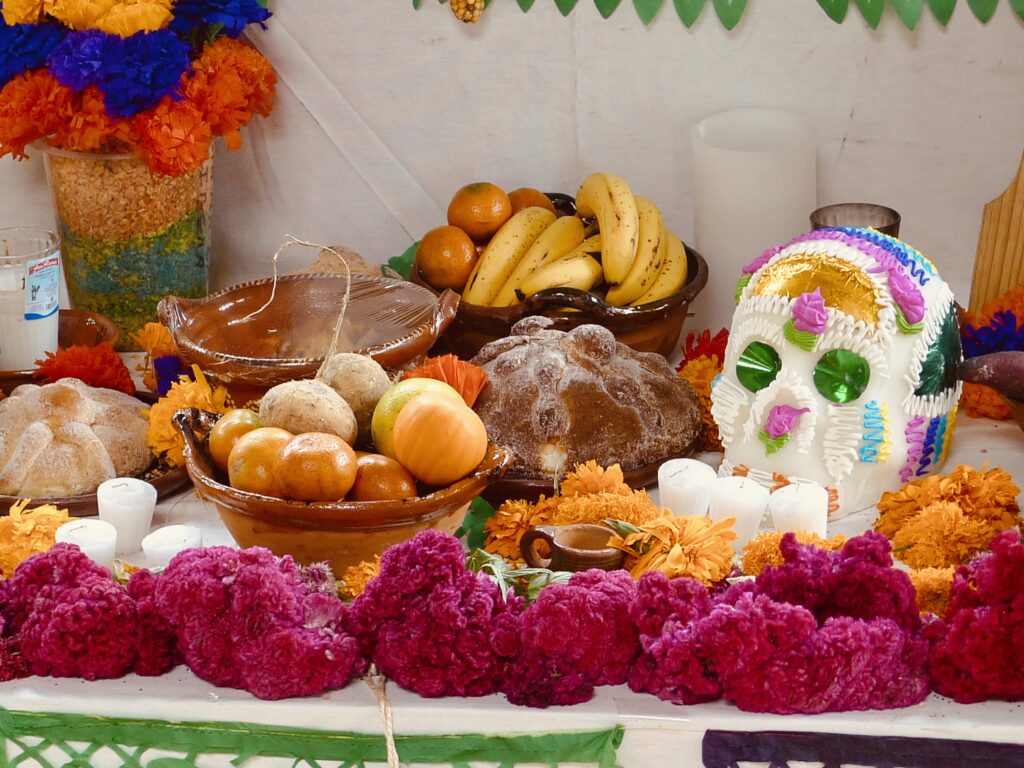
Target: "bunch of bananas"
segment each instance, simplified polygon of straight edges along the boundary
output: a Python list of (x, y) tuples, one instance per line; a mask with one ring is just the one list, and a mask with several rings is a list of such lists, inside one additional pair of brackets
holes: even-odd
[(499, 307), (512, 305), (543, 289), (569, 287), (600, 294), (611, 306), (640, 306), (675, 294), (687, 280), (687, 260), (682, 240), (666, 228), (661, 212), (650, 199), (634, 195), (628, 184), (615, 174), (595, 172), (584, 179), (576, 195), (576, 216), (558, 216), (541, 207), (524, 208), (510, 217), (486, 244), (463, 289), (463, 301), (473, 304)]

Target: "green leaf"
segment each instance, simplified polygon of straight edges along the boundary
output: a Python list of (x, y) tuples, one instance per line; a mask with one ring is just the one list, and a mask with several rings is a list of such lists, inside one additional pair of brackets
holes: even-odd
[(422, 0), (412, 0), (412, 2), (414, 9), (419, 9), (420, 5), (421, 7)]
[(945, 27), (948, 23), (954, 10), (956, 4), (956, 0), (928, 0), (928, 5), (936, 19)]
[(517, 0), (518, 4), (523, 12), (528, 11), (534, 4), (535, 0)]
[(685, 25), (689, 27), (693, 25), (705, 6), (706, 0), (673, 0), (678, 15)]
[(596, 8), (597, 8), (601, 16), (606, 19), (610, 17), (620, 4), (622, 0), (594, 0)]
[(923, 10), (923, 0), (891, 0), (893, 6), (896, 12), (903, 21), (907, 28), (913, 30), (921, 17)]
[(1024, 0), (1009, 0), (1009, 4), (1016, 14), (1024, 21)]
[(578, 0), (555, 0), (555, 4), (556, 6), (563, 16), (567, 16), (577, 4)]
[(642, 530), (633, 524), (626, 521), (611, 518), (607, 518), (602, 521), (604, 525), (610, 527), (620, 538), (624, 538), (632, 534), (638, 533)]
[(998, 0), (967, 0), (968, 5), (978, 20), (986, 24), (991, 18), (995, 11)]
[(467, 546), (473, 549), (481, 547), (486, 539), (484, 528), (486, 521), (495, 513), (493, 508), (483, 497), (477, 497), (472, 500), (465, 516), (455, 535), (458, 538), (466, 537)]
[(415, 241), (401, 255), (390, 258), (385, 265), (401, 275), (403, 279), (409, 280), (411, 274), (419, 241)]
[(633, 0), (637, 12), (640, 18), (645, 25), (649, 24), (657, 14), (663, 4), (664, 0)]
[(884, 10), (884, 0), (855, 0), (864, 18), (872, 29), (877, 29)]
[(849, 0), (817, 0), (818, 4), (835, 23), (842, 23), (847, 13), (849, 5)]
[(747, 0), (713, 0), (713, 5), (718, 16), (721, 22), (726, 29), (730, 30), (736, 26), (740, 19), (745, 9)]

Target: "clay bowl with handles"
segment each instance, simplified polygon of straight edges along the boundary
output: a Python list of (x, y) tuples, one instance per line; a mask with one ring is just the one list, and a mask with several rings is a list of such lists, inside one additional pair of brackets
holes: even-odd
[(212, 502), (225, 526), (240, 547), (263, 546), (280, 556), (290, 555), (299, 563), (329, 562), (336, 577), (340, 577), (348, 567), (372, 560), (390, 546), (409, 539), (422, 530), (433, 529), (452, 534), (462, 522), (470, 502), (508, 469), (513, 460), (512, 451), (490, 444), (483, 462), (466, 477), (446, 487), (420, 490), (425, 494), (414, 498), (390, 501), (369, 501), (305, 502), (285, 500), (230, 488), (225, 475), (215, 468), (208, 451), (207, 435), (220, 416), (196, 409), (184, 409), (174, 414), (173, 421), (185, 439), (184, 454), (187, 471), (200, 497)]
[[(286, 381), (313, 377), (331, 348), (336, 322), (346, 294), (346, 279), (344, 275), (302, 274), (259, 280), (238, 284), (196, 301), (168, 295), (156, 307), (161, 322), (168, 327), (183, 358), (229, 388), (237, 404), (256, 399), (273, 386)], [(353, 274), (341, 336), (332, 351), (358, 352), (370, 356), (388, 370), (418, 365), (457, 313), (459, 294), (449, 291), (438, 294), (406, 281), (384, 277)]]

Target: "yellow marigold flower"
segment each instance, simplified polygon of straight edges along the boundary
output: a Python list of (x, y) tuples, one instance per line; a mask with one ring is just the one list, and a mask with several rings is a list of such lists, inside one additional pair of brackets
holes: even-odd
[(2, 13), (4, 20), (8, 26), (19, 24), (32, 24), (40, 22), (43, 12), (43, 0), (4, 0), (2, 8)]
[(177, 354), (177, 348), (170, 330), (160, 323), (149, 322), (136, 332), (131, 334), (132, 339), (149, 357), (159, 357)]
[(374, 560), (362, 562), (345, 570), (340, 581), (339, 590), (342, 597), (351, 600), (359, 596), (364, 590), (369, 581), (376, 577), (380, 571), (380, 556), (376, 555)]
[(10, 507), (8, 516), (0, 517), (0, 578), (10, 578), (18, 564), (35, 554), (48, 550), (55, 542), (55, 531), (61, 525), (71, 520), (66, 509), (60, 509), (50, 504), (41, 505), (32, 509), (26, 509), (31, 500), (22, 499), (17, 501)]
[(943, 568), (929, 568), (917, 569), (909, 571), (909, 577), (916, 591), (916, 600), (919, 613), (931, 613), (941, 618), (944, 617), (949, 604), (951, 587), (956, 568), (951, 566)]
[(116, 5), (106, 14), (97, 20), (96, 28), (109, 34), (117, 35), (124, 38), (141, 31), (153, 31), (161, 29), (168, 25), (172, 19), (170, 0), (149, 0), (145, 2), (123, 2)]
[(702, 355), (687, 361), (679, 371), (678, 376), (688, 381), (693, 388), (697, 397), (700, 413), (703, 425), (699, 446), (702, 450), (713, 451), (720, 451), (722, 447), (717, 425), (711, 414), (711, 382), (723, 369), (717, 355)]
[(560, 486), (560, 493), (563, 497), (605, 492), (621, 495), (630, 495), (633, 491), (624, 481), (624, 475), (619, 463), (614, 464), (606, 469), (599, 466), (596, 461), (591, 460), (583, 464), (575, 465), (574, 470), (566, 475)]
[(737, 536), (733, 529), (734, 517), (713, 522), (708, 516), (695, 516), (676, 518), (666, 512), (654, 520), (638, 525), (639, 531), (622, 537), (614, 536), (609, 543), (627, 554), (625, 566), (635, 579), (647, 571), (658, 570), (673, 578), (686, 576), (697, 579), (706, 585), (717, 583), (727, 577), (732, 570), (733, 558), (732, 542)]
[[(742, 571), (748, 576), (758, 576), (768, 565), (777, 566), (783, 564), (784, 560), (780, 548), (781, 540), (786, 532), (773, 530), (761, 532), (743, 547)], [(803, 531), (796, 531), (795, 536), (799, 543), (830, 551), (837, 551), (845, 544), (846, 538), (840, 534), (828, 539), (824, 539), (814, 533)]]
[(44, 0), (44, 6), (46, 13), (60, 21), (67, 26), (76, 30), (83, 30), (95, 28), (100, 19), (111, 11), (120, 0)]
[(484, 545), (484, 550), (514, 562), (522, 560), (519, 542), (523, 534), (533, 526), (532, 521), (534, 506), (525, 500), (511, 500), (502, 504), (486, 522), (484, 529), (488, 537)]
[(172, 466), (184, 466), (183, 448), (184, 440), (173, 424), (171, 419), (176, 411), (187, 408), (196, 408), (214, 413), (225, 413), (230, 407), (226, 388), (222, 386), (213, 389), (208, 383), (198, 366), (193, 365), (192, 370), (195, 377), (195, 382), (183, 376), (173, 384), (167, 394), (159, 399), (148, 411), (149, 425), (147, 432), (147, 442), (154, 455), (160, 457)]
[(986, 547), (991, 539), (998, 531), (985, 520), (966, 515), (958, 503), (947, 501), (939, 501), (927, 506), (897, 531), (892, 540), (894, 555), (911, 568), (946, 567), (958, 565), (965, 562)]

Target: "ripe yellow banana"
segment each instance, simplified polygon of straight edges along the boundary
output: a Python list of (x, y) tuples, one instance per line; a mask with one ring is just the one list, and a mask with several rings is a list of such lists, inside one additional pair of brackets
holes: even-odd
[(589, 291), (600, 282), (603, 275), (602, 266), (589, 254), (580, 254), (574, 257), (560, 259), (540, 268), (529, 275), (520, 286), (521, 300), (539, 291), (550, 288), (565, 287), (577, 288), (584, 291)]
[(626, 279), (637, 253), (639, 228), (637, 206), (632, 192), (625, 180), (615, 174), (595, 172), (584, 179), (576, 195), (576, 214), (582, 217), (596, 216), (603, 239), (602, 265), (605, 279), (610, 285), (617, 285)]
[(486, 306), (491, 304), (501, 288), (535, 240), (555, 219), (555, 214), (546, 209), (538, 207), (528, 207), (514, 214), (493, 236), (483, 251), (468, 279), (461, 298), (467, 303)]
[(651, 287), (661, 268), (667, 249), (666, 229), (661, 212), (650, 199), (640, 196), (635, 197), (638, 214), (639, 230), (637, 254), (629, 273), (619, 285), (610, 287), (605, 300), (614, 306), (625, 306), (640, 297)]
[(637, 306), (666, 298), (674, 294), (685, 284), (687, 277), (687, 261), (685, 248), (679, 237), (670, 231), (666, 230), (668, 245), (664, 261), (658, 274), (650, 288), (640, 297), (632, 302), (630, 306)]
[(549, 257), (539, 264), (538, 268), (546, 266), (551, 263), (558, 260), (572, 258), (584, 254), (590, 255), (596, 257), (600, 256), (602, 249), (602, 239), (599, 233), (586, 238), (569, 252), (557, 258)]
[(512, 305), (519, 301), (516, 295), (516, 290), (527, 276), (545, 262), (553, 261), (566, 255), (583, 241), (584, 226), (581, 220), (574, 216), (563, 216), (556, 219), (536, 238), (498, 293), (491, 305), (500, 307)]

